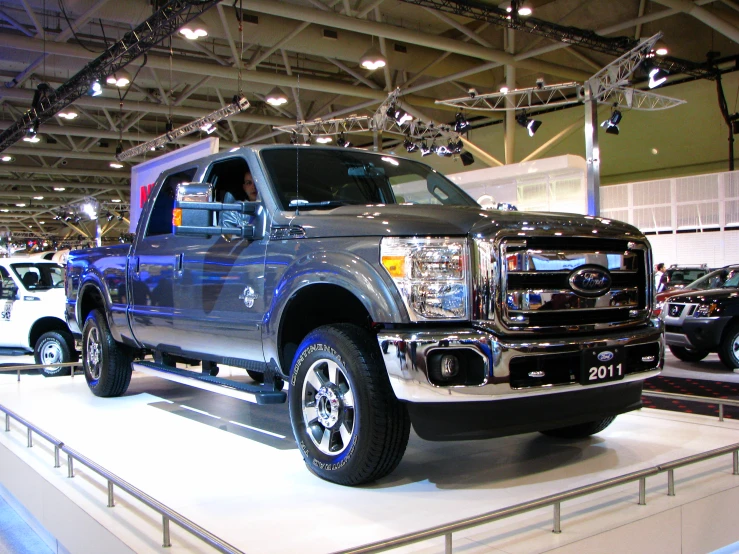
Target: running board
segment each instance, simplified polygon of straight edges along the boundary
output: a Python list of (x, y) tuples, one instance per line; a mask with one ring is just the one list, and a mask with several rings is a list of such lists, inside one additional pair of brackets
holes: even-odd
[(241, 383), (205, 374), (158, 364), (153, 362), (143, 361), (131, 363), (134, 370), (175, 382), (257, 404), (276, 404), (285, 402), (287, 395), (282, 391), (267, 390), (264, 386)]

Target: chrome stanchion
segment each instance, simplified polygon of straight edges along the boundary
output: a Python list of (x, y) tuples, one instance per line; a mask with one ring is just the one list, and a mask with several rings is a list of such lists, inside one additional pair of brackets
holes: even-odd
[(168, 517), (162, 515), (163, 519), (163, 542), (162, 547), (171, 547), (170, 534), (170, 524), (169, 526), (170, 521)]
[(552, 532), (556, 534), (561, 534), (561, 502), (556, 502), (553, 506), (553, 528)]
[(33, 446), (33, 440), (32, 433), (32, 429), (29, 427), (27, 430), (27, 447), (30, 448)]
[(639, 500), (638, 504), (641, 505), (646, 505), (646, 478), (643, 477), (639, 479)]
[(73, 459), (71, 455), (68, 455), (68, 478), (73, 478), (74, 474)]
[(115, 506), (114, 497), (114, 485), (112, 481), (108, 480), (108, 502), (107, 507), (113, 507)]
[(668, 470), (668, 496), (675, 496), (674, 475), (674, 471), (675, 470), (672, 469)]
[(54, 445), (54, 455), (55, 457), (54, 468), (59, 468), (60, 466), (60, 450), (58, 445)]

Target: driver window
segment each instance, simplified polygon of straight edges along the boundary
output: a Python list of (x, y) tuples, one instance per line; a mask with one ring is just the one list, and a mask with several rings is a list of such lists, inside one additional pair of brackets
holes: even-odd
[(196, 167), (170, 175), (171, 176), (167, 177), (159, 191), (150, 215), (145, 236), (151, 236), (173, 234), (172, 223), (172, 215), (174, 207), (174, 200), (177, 185), (191, 181), (195, 173)]
[[(249, 172), (249, 166), (243, 158), (233, 158), (217, 162), (212, 165), (206, 180), (214, 186), (215, 194), (215, 201), (220, 202), (225, 202), (244, 201), (248, 200), (247, 193), (244, 186), (245, 176)], [(253, 177), (249, 180), (253, 183)]]
[(0, 267), (0, 299), (7, 300), (14, 300), (17, 290), (15, 283), (10, 276), (8, 272), (4, 267)]

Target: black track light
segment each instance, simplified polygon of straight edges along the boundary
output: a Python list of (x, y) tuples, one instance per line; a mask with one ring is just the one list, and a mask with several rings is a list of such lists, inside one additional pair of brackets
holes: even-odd
[(410, 138), (406, 137), (403, 144), (408, 153), (412, 153), (418, 150), (419, 148), (418, 144), (417, 144), (410, 140)]
[(455, 132), (460, 133), (464, 132), (469, 128), (470, 124), (466, 119), (461, 112), (458, 112), (455, 117), (455, 121), (454, 128)]
[(463, 166), (468, 166), (474, 163), (474, 159), (473, 155), (469, 152), (462, 152), (460, 155), (460, 159), (462, 162)]
[(606, 120), (601, 123), (601, 127), (605, 128), (605, 133), (609, 134), (619, 135), (619, 129), (618, 125), (622, 119), (622, 114), (618, 109), (614, 109), (612, 113), (610, 118)]
[(426, 141), (422, 141), (419, 146), (419, 148), (423, 157), (427, 156), (433, 153), (431, 148), (429, 148), (425, 142)]
[(542, 125), (542, 121), (532, 119), (527, 117), (525, 113), (520, 113), (516, 118), (517, 123), (523, 127), (526, 128), (530, 137), (533, 137), (537, 130)]

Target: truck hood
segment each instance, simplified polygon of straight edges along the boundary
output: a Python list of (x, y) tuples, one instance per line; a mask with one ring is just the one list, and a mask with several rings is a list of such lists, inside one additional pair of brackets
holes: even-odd
[(669, 302), (674, 303), (704, 303), (719, 302), (726, 299), (733, 298), (739, 298), (739, 289), (735, 288), (725, 288), (720, 289), (714, 289), (702, 291), (696, 291), (688, 292), (676, 295), (668, 299)]
[(304, 210), (292, 220), (292, 225), (302, 226), (308, 238), (367, 236), (470, 235), (492, 236), (500, 231), (515, 232), (530, 232), (534, 234), (553, 234), (558, 231), (566, 235), (621, 237), (631, 239), (640, 239), (644, 237), (636, 227), (613, 220), (576, 214), (484, 210), (478, 207), (423, 205), (354, 205), (338, 207), (330, 210)]

